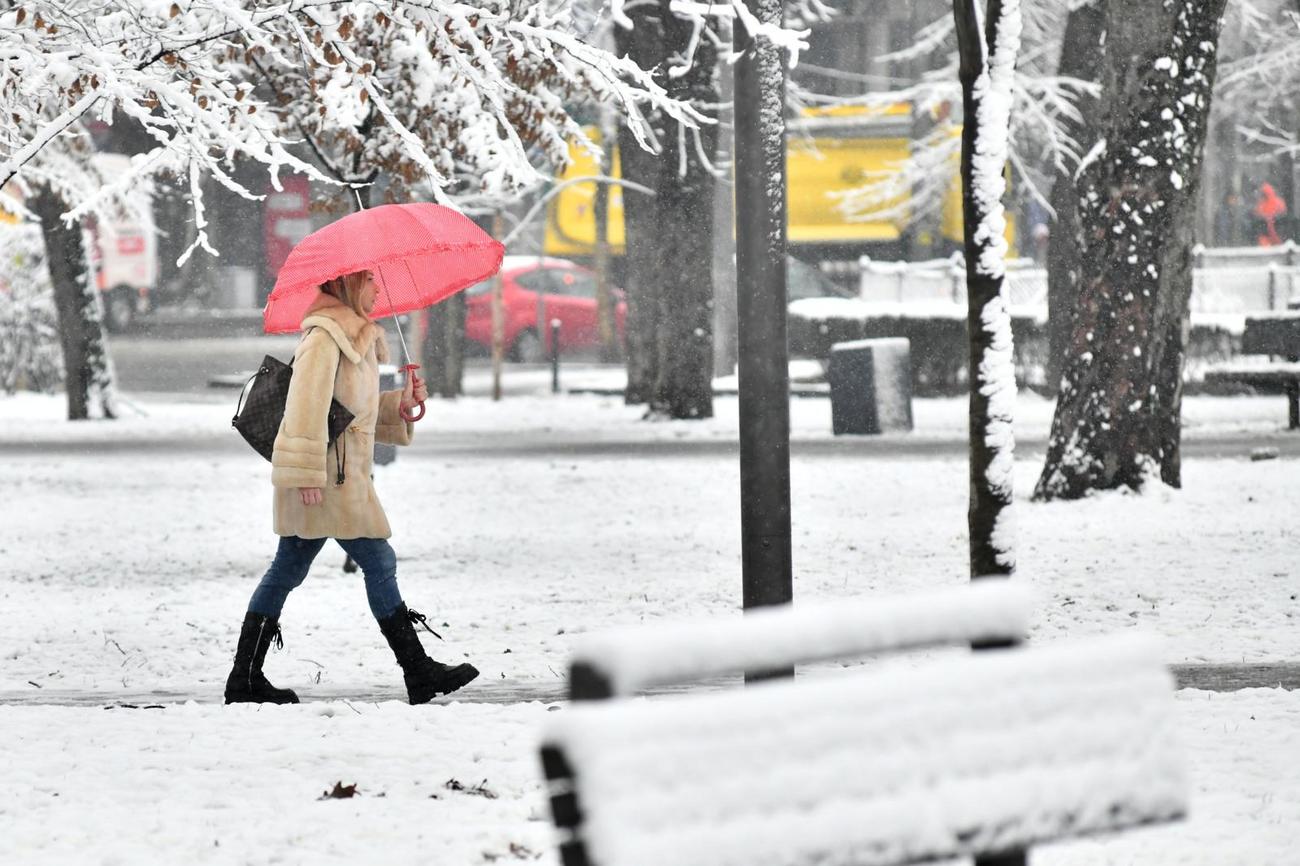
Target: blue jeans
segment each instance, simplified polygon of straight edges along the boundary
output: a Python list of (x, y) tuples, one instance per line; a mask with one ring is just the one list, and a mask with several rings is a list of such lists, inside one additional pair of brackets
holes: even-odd
[[(289, 593), (303, 582), (314, 559), (325, 544), (326, 539), (305, 539), (294, 536), (281, 537), (274, 560), (250, 599), (248, 611), (278, 619)], [(386, 539), (335, 539), (362, 570), (370, 609), (377, 620), (387, 619), (403, 602), (396, 579), (396, 554)]]

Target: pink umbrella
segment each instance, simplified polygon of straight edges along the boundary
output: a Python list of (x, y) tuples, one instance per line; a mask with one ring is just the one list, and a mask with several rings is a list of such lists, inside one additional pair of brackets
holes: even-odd
[[(494, 274), (500, 267), (505, 248), (461, 213), (429, 202), (399, 205), (386, 205), (353, 213), (307, 236), (292, 250), (278, 274), (276, 284), (264, 308), (264, 330), (268, 333), (290, 333), (298, 330), (305, 311), (316, 298), (321, 283), (357, 271), (371, 270), (381, 289), (372, 315), (377, 319), (430, 306)], [(414, 371), (400, 326), (398, 332), (406, 362), (403, 371)], [(425, 413), (422, 405), (410, 420), (417, 420)]]

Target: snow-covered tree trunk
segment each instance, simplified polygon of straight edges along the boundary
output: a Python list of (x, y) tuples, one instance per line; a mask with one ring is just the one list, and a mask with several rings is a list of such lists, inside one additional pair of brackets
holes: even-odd
[(1153, 474), (1175, 488), (1180, 485), (1182, 371), (1188, 332), (1194, 219), (1207, 124), (1216, 69), (1216, 50), (1225, 0), (1111, 0), (1107, 14), (1102, 137), (1080, 176), (1080, 216), (1085, 240), (1077, 304), (1062, 388), (1055, 411), (1046, 462), (1034, 493), (1039, 499), (1078, 498), (1095, 489), (1140, 488)]
[[(1058, 166), (1050, 194), (1050, 202), (1055, 213), (1047, 252), (1049, 352), (1046, 365), (1046, 385), (1054, 394), (1059, 387), (1067, 353), (1078, 289), (1080, 257), (1083, 242), (1080, 231), (1075, 167), (1071, 162)], [(1094, 0), (1076, 7), (1068, 13), (1057, 74), (1089, 82), (1099, 82), (1104, 54), (1105, 15), (1108, 0)], [(1081, 153), (1088, 153), (1096, 143), (1100, 101), (1090, 94), (1080, 94), (1076, 102), (1080, 117), (1061, 119), (1062, 132), (1074, 139)]]
[(1012, 484), (1014, 441), (1012, 426), (1016, 389), (1012, 351), (1011, 321), (1004, 292), (1006, 248), (1003, 203), (1013, 80), (1020, 39), (1021, 24), (1018, 0), (988, 0), (986, 29), (982, 32), (977, 0), (954, 0), (963, 98), (962, 160), (964, 241), (967, 270), (970, 395), (970, 497), (968, 513), (970, 570), (972, 578), (1013, 573), (1015, 565)]
[[(660, 280), (657, 270), (660, 260), (656, 252), (658, 226), (656, 197), (625, 189), (624, 194), (626, 319), (627, 381), (625, 400), (628, 404), (645, 404), (651, 401), (658, 376), (657, 336), (662, 312), (659, 296)], [(626, 13), (635, 25), (631, 28), (615, 27), (616, 53), (627, 57), (643, 69), (658, 67), (667, 58), (658, 5), (651, 3), (633, 5)], [(658, 184), (659, 156), (642, 148), (629, 124), (621, 121), (618, 132), (622, 178), (653, 190)], [(648, 118), (662, 143), (665, 125), (661, 116)]]
[(112, 367), (107, 354), (102, 318), (102, 302), (90, 272), (80, 223), (66, 223), (62, 215), (70, 209), (60, 194), (48, 186), (42, 186), (31, 199), (31, 207), (40, 220), (54, 295), (64, 361), (68, 414), (68, 420), (84, 420), (92, 417), (115, 418), (117, 413)]
[[(659, 164), (659, 181), (655, 188), (659, 228), (655, 238), (659, 262), (661, 312), (657, 342), (659, 357), (652, 409), (673, 419), (712, 418), (713, 318), (713, 204), (716, 181), (703, 156), (711, 157), (716, 148), (717, 125), (707, 124), (695, 133), (672, 121)], [(688, 57), (693, 24), (671, 14), (668, 0), (659, 2), (667, 47), (683, 53), (681, 61), (691, 65), (668, 76), (667, 87), (668, 96), (700, 107), (716, 104), (716, 49), (710, 40), (702, 38)]]

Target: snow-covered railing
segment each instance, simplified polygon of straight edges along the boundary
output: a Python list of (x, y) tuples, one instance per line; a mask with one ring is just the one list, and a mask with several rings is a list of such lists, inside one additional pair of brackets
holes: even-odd
[(571, 688), (592, 690), (601, 695), (628, 695), (657, 686), (809, 663), (864, 656), (885, 650), (915, 649), (934, 646), (1019, 640), (1026, 636), (1032, 603), (1029, 591), (1018, 583), (992, 578), (957, 588), (900, 597), (812, 603), (756, 609), (732, 620), (655, 624), (631, 630), (587, 634), (575, 644), (571, 665)]
[[(1173, 681), (1152, 638), (1130, 636), (980, 652), (907, 664), (884, 664), (809, 680), (772, 680), (745, 688), (651, 699), (580, 701), (550, 719), (542, 738), (542, 758), (565, 866), (795, 866), (799, 864), (897, 864), (1000, 853), (1050, 841), (1176, 819), (1188, 809), (1188, 781), (1174, 732)], [(585, 644), (583, 664), (598, 663), (625, 695), (630, 684), (691, 680), (729, 666), (781, 667), (826, 655), (832, 646), (873, 653), (976, 634), (1023, 634), (1024, 598), (1010, 584), (860, 605), (804, 606), (743, 619), (757, 624), (787, 655), (761, 649), (748, 629), (733, 630), (736, 624), (651, 627)]]
[[(1236, 314), (1281, 309), (1300, 300), (1300, 247), (1290, 241), (1278, 247), (1195, 248), (1191, 308), (1193, 314)], [(950, 258), (915, 262), (884, 262), (862, 257), (857, 264), (859, 298), (884, 310), (911, 309), (920, 313), (947, 304), (965, 311), (965, 268), (960, 252)], [(1028, 259), (1008, 259), (1006, 276), (1008, 304), (1015, 311), (1040, 318), (1046, 318), (1047, 296), (1047, 270)]]
[(1210, 247), (1199, 244), (1195, 245), (1192, 250), (1196, 267), (1215, 267), (1224, 264), (1230, 265), (1235, 263), (1250, 262), (1261, 264), (1272, 263), (1283, 266), (1294, 266), (1300, 264), (1300, 244), (1293, 240), (1286, 240), (1281, 244), (1272, 246)]
[[(865, 255), (858, 260), (859, 295), (863, 301), (902, 303), (922, 301), (945, 301), (966, 308), (966, 275), (963, 255), (959, 252), (947, 258), (913, 262), (876, 261)], [(1007, 259), (1006, 264), (1006, 279), (1010, 306), (1046, 305), (1046, 271), (1031, 259)]]

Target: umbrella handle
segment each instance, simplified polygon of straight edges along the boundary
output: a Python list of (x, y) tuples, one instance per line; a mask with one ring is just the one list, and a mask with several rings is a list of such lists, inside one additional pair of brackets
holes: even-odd
[[(399, 413), (403, 419), (412, 423), (420, 420), (425, 414), (425, 405), (422, 400), (417, 406), (409, 409), (405, 407), (399, 407)], [(413, 385), (420, 381), (413, 371), (419, 369), (419, 365), (411, 364), (407, 364), (400, 368), (404, 375), (410, 375)]]

